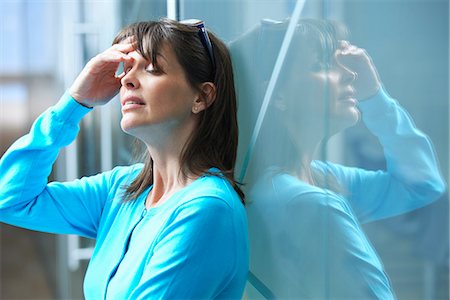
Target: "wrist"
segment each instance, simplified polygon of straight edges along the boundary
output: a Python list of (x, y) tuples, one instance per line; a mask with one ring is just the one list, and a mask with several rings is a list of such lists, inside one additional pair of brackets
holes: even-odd
[(68, 91), (66, 91), (57, 103), (53, 107), (53, 111), (60, 120), (63, 120), (68, 123), (74, 124), (78, 124), (81, 119), (93, 109), (91, 109), (79, 104), (79, 102), (74, 99)]
[(79, 104), (87, 108), (88, 108), (92, 109), (93, 107), (86, 103), (81, 100), (84, 97), (82, 97), (75, 92), (74, 92), (71, 90), (69, 90), (69, 93), (72, 98)]
[[(356, 88), (356, 94), (358, 101), (363, 102), (369, 99), (374, 97), (377, 93), (378, 94), (381, 88), (381, 84), (380, 82), (376, 82), (374, 83), (366, 86), (362, 88)], [(358, 90), (360, 89), (361, 91)]]
[(358, 107), (361, 111), (365, 117), (378, 118), (385, 118), (386, 114), (390, 109), (393, 100), (389, 94), (386, 91), (383, 86), (380, 86), (379, 90), (372, 96), (361, 102), (359, 102)]
[(81, 105), (87, 108), (92, 109), (93, 107), (94, 106), (90, 106), (84, 103), (79, 101), (75, 98), (73, 97), (76, 102)]

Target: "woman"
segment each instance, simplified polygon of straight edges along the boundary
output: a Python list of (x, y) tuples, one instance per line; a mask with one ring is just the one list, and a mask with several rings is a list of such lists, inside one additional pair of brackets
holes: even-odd
[[(242, 171), (249, 186), (247, 210), (249, 221), (251, 284), (266, 298), (300, 299), (394, 299), (395, 295), (383, 266), (360, 224), (398, 215), (426, 205), (439, 198), (445, 189), (430, 140), (416, 128), (409, 116), (386, 92), (371, 60), (366, 51), (340, 39), (345, 35), (339, 26), (323, 20), (302, 20), (297, 24), (261, 127), (252, 132), (243, 132), (245, 141), (253, 134), (259, 134), (255, 146), (247, 152), (248, 169)], [(256, 122), (287, 26), (286, 22), (263, 21), (260, 25), (232, 45), (232, 53), (237, 66), (236, 73), (237, 77), (240, 111), (247, 122)], [(355, 124), (360, 118), (379, 140), (385, 151), (387, 170), (373, 171), (347, 167), (330, 162), (316, 160), (317, 153), (324, 157), (326, 141), (333, 135)], [(255, 296), (250, 288), (249, 299)]]
[[(233, 176), (237, 143), (236, 103), (231, 62), (226, 46), (212, 34), (205, 31), (202, 22), (179, 23), (170, 20), (137, 23), (124, 28), (114, 40), (113, 46), (89, 61), (74, 83), (55, 106), (51, 107), (36, 120), (29, 134), (16, 141), (0, 160), (0, 217), (3, 222), (30, 229), (54, 233), (75, 234), (96, 239), (96, 245), (85, 277), (84, 290), (87, 299), (160, 299), (241, 298), (248, 270), (247, 227), (243, 195)], [(115, 168), (111, 171), (71, 182), (46, 182), (60, 149), (73, 141), (77, 134), (79, 121), (94, 107), (108, 102), (119, 90), (123, 116), (121, 122), (122, 130), (144, 142), (147, 150), (147, 158), (144, 164)], [(119, 63), (124, 64), (124, 73), (116, 75)]]

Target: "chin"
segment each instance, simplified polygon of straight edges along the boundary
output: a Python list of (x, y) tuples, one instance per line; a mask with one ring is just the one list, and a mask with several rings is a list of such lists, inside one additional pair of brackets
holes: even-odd
[(350, 110), (345, 112), (345, 114), (341, 114), (341, 115), (330, 120), (330, 128), (333, 128), (334, 134), (351, 127), (357, 124), (360, 119), (360, 114), (359, 110), (355, 108), (355, 109)]
[(348, 119), (349, 124), (348, 127), (349, 127), (353, 126), (357, 124), (361, 117), (361, 115), (360, 111), (356, 108), (350, 112)]
[(132, 122), (127, 121), (126, 119), (122, 118), (120, 124), (122, 131), (128, 134), (133, 135), (133, 132), (136, 127), (137, 126), (133, 126)]

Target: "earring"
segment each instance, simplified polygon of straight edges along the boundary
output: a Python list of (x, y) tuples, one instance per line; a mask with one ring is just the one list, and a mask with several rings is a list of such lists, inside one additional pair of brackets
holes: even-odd
[(198, 112), (198, 108), (197, 107), (193, 107), (193, 113), (197, 114), (196, 113)]

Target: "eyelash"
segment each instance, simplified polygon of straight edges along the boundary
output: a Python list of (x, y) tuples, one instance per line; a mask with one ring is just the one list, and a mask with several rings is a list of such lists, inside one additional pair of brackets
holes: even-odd
[(161, 74), (162, 72), (162, 71), (156, 68), (151, 68), (153, 69), (146, 69), (146, 73), (147, 72), (151, 74)]
[[(152, 69), (146, 69), (145, 71), (151, 74), (156, 74), (154, 75), (160, 74), (163, 72), (159, 69), (155, 68), (150, 68)], [(133, 67), (128, 67), (124, 70), (125, 74), (127, 74), (132, 68)]]

